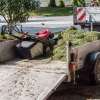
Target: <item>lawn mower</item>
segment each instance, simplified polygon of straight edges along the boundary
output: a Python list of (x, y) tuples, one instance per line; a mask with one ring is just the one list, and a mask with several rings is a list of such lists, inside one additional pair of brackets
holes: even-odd
[(45, 56), (49, 53), (50, 54), (52, 54), (54, 45), (57, 43), (58, 37), (59, 36), (54, 36), (54, 33), (50, 32), (49, 31), (48, 29), (44, 29), (36, 33), (34, 34), (36, 35), (29, 35), (28, 32), (22, 32), (21, 35), (22, 33), (21, 37), (16, 36), (11, 34), (13, 36), (19, 39), (19, 42), (16, 46), (16, 55), (21, 58), (25, 58), (32, 59), (36, 57), (41, 55)]

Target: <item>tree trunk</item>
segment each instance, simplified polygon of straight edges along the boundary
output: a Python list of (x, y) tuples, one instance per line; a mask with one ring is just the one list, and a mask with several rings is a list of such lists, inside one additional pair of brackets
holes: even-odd
[(54, 0), (50, 0), (49, 7), (58, 7), (56, 5), (56, 1)]
[(98, 6), (100, 6), (100, 0), (98, 0)]

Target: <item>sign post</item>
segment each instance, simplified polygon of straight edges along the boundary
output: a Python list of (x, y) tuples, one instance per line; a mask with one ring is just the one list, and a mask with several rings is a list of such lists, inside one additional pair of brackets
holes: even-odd
[(90, 14), (89, 19), (90, 27), (90, 31), (93, 31), (93, 27), (92, 16)]

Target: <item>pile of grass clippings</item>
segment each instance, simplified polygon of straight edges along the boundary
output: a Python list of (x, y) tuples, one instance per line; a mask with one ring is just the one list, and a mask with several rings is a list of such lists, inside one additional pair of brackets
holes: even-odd
[(73, 46), (74, 47), (82, 45), (87, 43), (90, 42), (97, 40), (99, 40), (100, 38), (100, 32), (95, 32), (97, 31), (91, 32), (86, 32), (83, 30), (71, 29), (67, 29), (69, 30), (65, 30), (65, 31), (61, 33), (62, 39), (59, 40), (57, 45), (55, 49), (54, 47), (53, 55), (54, 53), (53, 58), (53, 59), (58, 60), (66, 60), (66, 47), (65, 49), (66, 45), (66, 41), (71, 41)]

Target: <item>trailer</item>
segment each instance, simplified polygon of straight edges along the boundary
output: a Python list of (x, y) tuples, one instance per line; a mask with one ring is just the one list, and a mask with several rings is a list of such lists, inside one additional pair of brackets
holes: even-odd
[(0, 65), (0, 99), (3, 100), (47, 100), (47, 99), (56, 89), (66, 78), (67, 81), (69, 71), (68, 70), (67, 64), (65, 62), (55, 61), (47, 62), (50, 60), (14, 60)]
[(76, 84), (86, 84), (90, 85), (90, 84), (94, 85), (95, 83), (95, 85), (99, 83), (100, 81), (100, 40), (96, 40), (98, 41), (92, 41), (94, 42), (87, 43), (78, 47), (74, 47), (70, 48), (69, 57), (70, 60), (69, 65), (70, 73), (72, 82)]
[[(100, 81), (100, 40), (96, 40), (98, 41), (91, 42), (87, 44), (83, 45), (79, 47), (74, 48), (70, 48), (68, 44), (66, 46), (66, 62), (56, 61), (51, 61), (50, 63), (48, 59), (40, 60), (25, 60), (17, 59), (13, 61), (8, 62), (3, 64), (2, 62), (0, 65), (0, 99), (3, 100), (47, 100), (52, 93), (56, 91), (57, 87), (64, 81), (73, 83), (74, 84), (84, 83), (89, 84)], [(74, 60), (72, 59), (70, 59), (72, 54), (74, 54)], [(3, 49), (4, 52), (7, 52), (7, 46), (6, 49)], [(90, 62), (87, 66), (88, 61)], [(2, 56), (5, 57), (7, 56)]]

